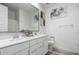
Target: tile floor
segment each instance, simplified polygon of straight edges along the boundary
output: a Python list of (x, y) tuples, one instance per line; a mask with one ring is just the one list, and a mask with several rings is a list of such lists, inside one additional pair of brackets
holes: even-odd
[(46, 55), (79, 55), (79, 54), (71, 53), (62, 52), (57, 50), (53, 48), (51, 51), (50, 49)]

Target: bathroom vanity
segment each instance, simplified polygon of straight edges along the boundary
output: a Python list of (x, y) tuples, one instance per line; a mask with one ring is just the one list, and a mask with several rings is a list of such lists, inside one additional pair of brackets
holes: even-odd
[(12, 39), (0, 40), (0, 54), (3, 55), (43, 55), (47, 53), (48, 51), (48, 36), (44, 34), (40, 35), (36, 35), (32, 37), (25, 37), (14, 39)]
[[(33, 6), (29, 3), (4, 3), (0, 4), (0, 22), (1, 20), (0, 25), (0, 31), (1, 33), (0, 33), (2, 35), (1, 32), (2, 33), (9, 33), (12, 35), (13, 32), (15, 35), (12, 36), (12, 38), (6, 39), (8, 38), (4, 39), (0, 39), (0, 55), (42, 55), (47, 53), (48, 51), (48, 36), (44, 34), (35, 35), (37, 34), (33, 35), (35, 36), (28, 37), (24, 36), (26, 37), (16, 37), (19, 35), (16, 35), (17, 32), (21, 32), (25, 31), (26, 32), (25, 34), (29, 32), (36, 33), (37, 33), (41, 30), (39, 30), (40, 26), (39, 19), (40, 21), (39, 16), (39, 9), (34, 6)], [(13, 38), (14, 36), (16, 38)]]

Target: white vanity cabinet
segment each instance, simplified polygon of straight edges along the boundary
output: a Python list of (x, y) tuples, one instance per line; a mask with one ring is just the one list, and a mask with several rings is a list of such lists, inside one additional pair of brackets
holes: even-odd
[(8, 31), (8, 7), (4, 6), (0, 4), (0, 32)]
[[(39, 36), (41, 37), (37, 36), (34, 38), (34, 37), (28, 40), (26, 39), (24, 39), (25, 41), (15, 44), (3, 47), (4, 48), (0, 48), (0, 54), (3, 55), (43, 55), (47, 53), (48, 51), (48, 36)], [(12, 43), (12, 42), (11, 41), (11, 43)]]
[(36, 38), (38, 39), (31, 40), (30, 43), (30, 55), (41, 55), (42, 49), (43, 51), (43, 40), (40, 38)]
[(20, 55), (24, 54), (28, 54), (26, 55), (30, 54), (28, 53), (29, 49), (29, 41), (25, 42), (24, 42), (10, 46), (2, 48), (1, 50), (0, 48), (0, 54), (3, 55), (17, 55), (15, 54), (19, 55), (22, 54)]
[(43, 55), (47, 53), (48, 51), (48, 36), (43, 36), (45, 37), (36, 38), (38, 39), (32, 40), (30, 42), (30, 55)]
[(24, 48), (26, 49), (23, 49), (15, 53), (14, 55), (29, 55), (29, 48)]

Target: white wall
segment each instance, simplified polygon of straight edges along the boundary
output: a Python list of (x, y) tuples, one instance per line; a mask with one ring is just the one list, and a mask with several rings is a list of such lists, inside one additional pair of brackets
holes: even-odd
[[(79, 7), (78, 9), (79, 4), (56, 4), (54, 5), (49, 5), (46, 11), (46, 30), (47, 34), (54, 36), (55, 36), (55, 46), (59, 48), (71, 51), (78, 53), (79, 53), (79, 45), (78, 47), (79, 41), (79, 32), (78, 34), (79, 28)], [(59, 6), (66, 6), (67, 8), (67, 16), (63, 17), (64, 18), (52, 19), (50, 17), (50, 13), (52, 8), (57, 7)], [(69, 26), (64, 27), (60, 27), (60, 25), (71, 25), (72, 24), (75, 26), (73, 27), (67, 27)]]
[(19, 23), (17, 16), (16, 18), (17, 14), (16, 16), (17, 12), (10, 9), (8, 9), (8, 30), (9, 32), (13, 32), (18, 31), (19, 27), (18, 29), (19, 25), (18, 27)]
[(29, 30), (29, 26), (30, 22), (29, 24), (30, 20), (30, 16), (28, 11), (21, 9), (19, 11), (19, 30)]
[(15, 11), (14, 11), (10, 9), (8, 9), (8, 18), (11, 19), (15, 19)]

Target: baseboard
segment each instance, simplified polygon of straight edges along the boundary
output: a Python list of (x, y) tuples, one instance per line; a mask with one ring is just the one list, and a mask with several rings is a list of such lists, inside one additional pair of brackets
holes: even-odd
[(66, 55), (79, 55), (79, 53), (75, 53), (75, 52), (64, 49), (58, 48), (59, 47), (54, 47), (54, 50), (58, 51), (56, 52), (64, 53)]

